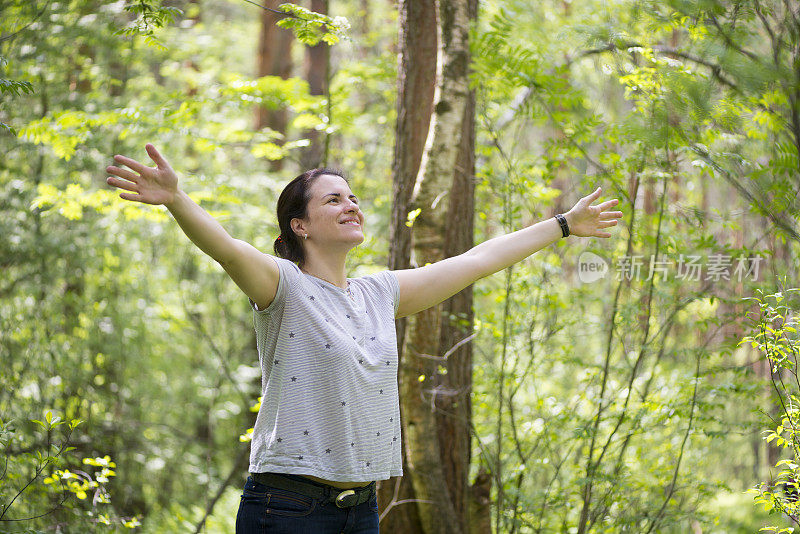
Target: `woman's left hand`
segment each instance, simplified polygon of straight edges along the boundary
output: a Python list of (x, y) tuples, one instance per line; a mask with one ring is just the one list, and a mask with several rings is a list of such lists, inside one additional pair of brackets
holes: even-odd
[(618, 199), (607, 200), (593, 207), (591, 203), (599, 198), (602, 189), (598, 187), (593, 193), (580, 199), (570, 211), (564, 214), (569, 227), (570, 235), (582, 237), (593, 237), (610, 238), (611, 234), (600, 230), (616, 225), (618, 221), (623, 215), (621, 211), (605, 211), (618, 204)]

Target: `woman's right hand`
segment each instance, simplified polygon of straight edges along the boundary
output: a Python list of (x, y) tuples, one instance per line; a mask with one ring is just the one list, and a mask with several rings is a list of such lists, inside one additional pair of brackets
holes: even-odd
[(160, 154), (152, 144), (148, 143), (145, 147), (149, 156), (156, 164), (155, 168), (146, 166), (132, 159), (119, 155), (114, 156), (115, 163), (126, 166), (132, 170), (129, 170), (114, 166), (106, 167), (107, 172), (116, 176), (107, 178), (108, 184), (137, 194), (123, 193), (119, 195), (123, 199), (156, 205), (160, 204), (169, 205), (175, 198), (178, 191), (178, 178), (169, 164)]

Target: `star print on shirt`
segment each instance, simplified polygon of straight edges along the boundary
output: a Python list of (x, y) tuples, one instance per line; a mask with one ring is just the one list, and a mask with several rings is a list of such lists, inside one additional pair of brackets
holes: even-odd
[(353, 442), (351, 442), (351, 447), (354, 447), (355, 443)]
[(393, 441), (397, 441), (398, 438), (395, 436), (393, 439)]
[[(396, 356), (393, 345), (386, 340), (385, 336), (381, 339), (381, 343), (377, 343), (377, 333), (370, 336), (366, 335), (372, 325), (374, 329), (378, 324), (371, 324), (372, 320), (378, 318), (369, 316), (370, 311), (386, 312), (392, 303), (392, 299), (387, 297), (385, 291), (378, 294), (379, 300), (377, 309), (372, 308), (373, 301), (366, 299), (363, 311), (359, 303), (362, 299), (357, 296), (354, 307), (346, 296), (343, 301), (330, 298), (327, 288), (301, 287), (298, 292), (291, 291), (292, 305), (287, 307), (286, 319), (281, 325), (281, 320), (273, 315), (261, 320), (256, 326), (256, 334), (264, 336), (265, 328), (272, 328), (268, 333), (276, 344), (271, 353), (263, 351), (262, 357), (273, 357), (273, 378), (283, 379), (288, 375), (290, 381), (289, 390), (306, 387), (311, 379), (318, 380), (324, 377), (325, 371), (316, 366), (304, 366), (303, 356), (316, 352), (322, 359), (323, 364), (332, 361), (336, 363), (335, 370), (353, 374), (353, 378), (362, 385), (360, 389), (366, 396), (364, 400), (382, 408), (372, 415), (380, 417), (381, 413), (393, 413), (394, 403), (383, 406), (384, 402), (379, 399), (369, 399), (369, 388), (383, 381), (389, 382), (387, 373), (396, 373), (396, 370), (382, 371), (379, 363), (382, 357), (389, 357), (391, 360), (384, 360), (384, 366), (394, 367)], [(274, 425), (274, 429), (265, 428), (261, 435), (260, 447), (267, 454), (279, 455), (287, 465), (301, 466), (343, 462), (356, 472), (360, 470), (358, 465), (371, 467), (372, 461), (366, 461), (363, 456), (370, 456), (379, 458), (380, 473), (386, 473), (390, 466), (394, 469), (400, 447), (395, 447), (400, 435), (394, 435), (395, 439), (388, 439), (391, 449), (384, 449), (385, 440), (372, 440), (364, 436), (372, 431), (376, 431), (376, 437), (388, 438), (386, 426), (374, 419), (364, 427), (359, 424), (354, 425), (362, 432), (361, 442), (358, 455), (354, 451), (348, 455), (341, 447), (341, 442), (337, 442), (337, 462), (333, 461), (333, 449), (329, 447), (321, 448), (321, 440), (314, 448), (310, 447), (310, 428), (300, 430), (302, 438), (297, 438), (297, 426), (302, 422), (295, 419), (293, 423), (284, 421), (284, 425)], [(316, 295), (305, 291), (319, 289), (323, 298), (320, 302), (319, 312), (312, 312), (317, 317), (322, 316), (327, 326), (323, 327), (317, 326), (309, 329), (301, 324), (303, 318), (289, 315), (288, 311), (294, 310), (299, 312), (303, 307), (302, 302), (303, 295), (316, 306)], [(329, 414), (339, 419), (348, 418), (348, 414), (354, 414), (352, 403), (347, 411), (338, 412), (331, 408), (332, 399), (337, 393), (351, 395), (347, 390), (356, 388), (344, 388), (338, 392), (332, 391), (319, 397), (323, 410), (333, 411)], [(336, 341), (337, 351), (332, 351), (334, 342), (326, 341), (321, 344), (330, 355), (319, 354), (319, 348), (314, 346), (327, 335), (331, 336)], [(339, 312), (349, 307), (356, 309), (354, 313), (345, 312), (348, 322), (354, 323), (352, 327), (348, 327), (341, 323)], [(390, 396), (384, 388), (379, 388), (379, 396), (386, 397), (385, 401), (391, 401), (398, 394), (394, 384)], [(289, 434), (291, 443), (284, 447), (278, 447), (284, 441), (273, 434), (278, 430)], [(290, 361), (286, 362), (284, 356), (278, 356), (280, 346), (289, 349)], [(279, 334), (283, 334), (285, 340), (293, 341), (303, 332), (303, 339), (298, 339), (298, 343), (281, 344)], [(304, 454), (296, 451), (299, 449), (306, 450), (313, 461), (306, 465)], [(352, 429), (342, 429), (338, 436), (357, 435)], [(354, 359), (364, 369), (356, 372), (352, 368), (353, 356), (358, 356)], [(303, 374), (303, 384), (298, 384), (300, 377), (288, 373), (295, 369)], [(356, 344), (351, 345), (343, 338), (349, 331)], [(321, 449), (326, 456), (331, 456), (331, 461), (316, 457)], [(302, 328), (302, 332), (294, 332), (288, 328), (294, 323), (295, 327)], [(348, 407), (348, 401), (340, 397), (340, 407)], [(394, 425), (392, 416), (389, 427), (401, 430), (400, 424)], [(280, 391), (281, 386), (277, 384), (271, 391)], [(274, 370), (281, 362), (285, 366), (280, 370)], [(314, 425), (318, 424), (315, 417), (310, 417), (309, 423), (314, 419)], [(336, 311), (334, 303), (343, 304)], [(293, 465), (291, 457), (301, 463)], [(366, 469), (363, 473), (372, 473), (372, 469)], [(307, 338), (309, 342), (308, 347), (304, 346)], [(351, 333), (358, 330), (360, 336)], [(383, 427), (385, 431), (378, 431), (378, 427)], [(355, 448), (355, 442), (351, 442), (351, 448)], [(284, 395), (290, 391), (284, 388)], [(328, 360), (335, 355), (336, 360)], [(315, 426), (315, 432), (321, 427)], [(266, 407), (274, 404), (265, 403)]]
[(367, 467), (370, 466), (370, 462), (366, 462), (366, 465)]
[(349, 313), (348, 315), (347, 313), (346, 316), (349, 320), (350, 316)]

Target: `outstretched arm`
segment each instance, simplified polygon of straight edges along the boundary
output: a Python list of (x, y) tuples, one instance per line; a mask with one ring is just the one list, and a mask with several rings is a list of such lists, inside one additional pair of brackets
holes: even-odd
[(146, 145), (147, 153), (156, 164), (155, 168), (149, 167), (135, 160), (119, 155), (114, 156), (115, 163), (128, 167), (128, 169), (112, 166), (107, 167), (105, 171), (116, 176), (107, 177), (107, 183), (133, 193), (120, 193), (122, 199), (157, 205), (162, 204), (168, 209), (189, 239), (201, 250), (220, 264), (239, 287), (262, 309), (271, 303), (276, 293), (279, 275), (277, 263), (267, 255), (262, 253), (246, 242), (231, 237), (217, 221), (178, 187), (178, 177), (169, 164), (151, 143)]
[(106, 183), (134, 193), (120, 193), (122, 199), (157, 205), (162, 204), (169, 210), (189, 239), (205, 253), (220, 263), (232, 256), (235, 248), (235, 241), (214, 218), (188, 197), (178, 186), (178, 177), (169, 164), (152, 144), (148, 143), (145, 148), (153, 161), (157, 164), (156, 168), (149, 167), (133, 159), (120, 155), (113, 156), (115, 163), (127, 166), (130, 170), (114, 166), (107, 167), (105, 171), (118, 177), (108, 177)]
[[(482, 269), (478, 274), (482, 278), (506, 268), (526, 258), (541, 249), (559, 240), (563, 235), (556, 218), (551, 218), (518, 231), (491, 239), (474, 247), (464, 254), (479, 257)], [(623, 213), (618, 211), (611, 212), (607, 210), (618, 204), (618, 199), (613, 199), (594, 206), (590, 204), (600, 196), (601, 188), (597, 188), (593, 193), (583, 198), (565, 215), (571, 235), (583, 237), (592, 237), (608, 238), (612, 235), (602, 229), (616, 225)]]
[[(520, 261), (563, 237), (557, 219), (551, 218), (523, 229), (488, 240), (459, 255), (420, 268), (393, 271), (398, 280), (400, 288), (400, 300), (397, 313), (398, 318), (420, 312), (445, 300), (481, 278), (488, 276)], [(615, 225), (622, 216), (622, 211), (606, 211), (619, 203), (615, 198), (595, 206), (590, 205), (600, 196), (601, 187), (591, 194), (581, 199), (565, 216), (570, 230), (570, 235), (607, 238), (612, 235), (602, 230)]]

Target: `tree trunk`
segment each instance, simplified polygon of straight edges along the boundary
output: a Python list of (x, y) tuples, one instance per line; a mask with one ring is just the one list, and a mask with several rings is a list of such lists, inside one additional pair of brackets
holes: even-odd
[[(438, 376), (441, 392), (436, 398), (438, 432), (443, 454), (440, 459), (444, 470), (445, 478), (462, 532), (469, 533), (469, 468), (471, 457), (471, 434), (472, 342), (464, 342), (440, 364), (447, 370), (446, 374)], [(474, 92), (469, 93), (461, 134), (461, 143), (455, 168), (447, 217), (448, 225), (445, 230), (444, 257), (456, 256), (473, 247), (474, 192), (475, 100)], [(439, 354), (444, 354), (472, 334), (474, 319), (472, 285), (443, 303), (442, 327), (440, 333)]]
[[(291, 54), (292, 32), (276, 25), (280, 17), (271, 11), (264, 9), (261, 13), (261, 24), (256, 71), (257, 77), (270, 76), (278, 76), (285, 80), (290, 77), (292, 67)], [(271, 109), (266, 106), (257, 106), (254, 126), (257, 131), (266, 127), (285, 135), (287, 124), (287, 115), (285, 109)], [(264, 5), (275, 10), (281, 2), (274, 0), (265, 0)], [(271, 170), (280, 170), (282, 166), (282, 159), (271, 162)], [(282, 144), (282, 140), (278, 140), (276, 144)]]
[[(305, 77), (309, 84), (310, 95), (323, 95), (327, 93), (329, 61), (329, 45), (321, 41), (316, 46), (306, 46)], [(324, 139), (319, 130), (313, 129), (305, 133), (311, 144), (301, 153), (301, 163), (304, 168), (309, 169), (318, 167), (326, 163), (327, 156), (324, 149)], [(328, 0), (311, 0), (311, 10), (323, 14), (328, 14)]]
[[(392, 214), (389, 267), (394, 270), (410, 268), (411, 228), (406, 225), (413, 191), (419, 169), (431, 118), (436, 77), (437, 44), (435, 0), (400, 0), (399, 11), (399, 42), (397, 115), (395, 151), (392, 169), (393, 177), (393, 209)], [(410, 534), (423, 531), (415, 505), (410, 503), (392, 509), (381, 523), (381, 528), (388, 532), (401, 532)], [(395, 499), (399, 501), (414, 498), (405, 446), (402, 454), (406, 477), (383, 482), (379, 488), (379, 502), (383, 510)], [(401, 318), (397, 323), (397, 342), (401, 369), (403, 366), (403, 346), (407, 320)], [(401, 420), (404, 420), (403, 407), (401, 402)], [(394, 491), (398, 483), (397, 496)]]
[[(401, 94), (398, 103), (398, 136), (394, 166), (396, 206), (393, 216), (393, 235), (391, 259), (394, 269), (405, 266), (410, 248), (406, 223), (409, 208), (421, 210), (414, 223), (414, 256), (419, 266), (467, 251), (473, 244), (472, 220), (474, 181), (474, 96), (469, 93), (467, 76), (469, 64), (468, 33), (470, 19), (476, 17), (477, 3), (471, 0), (439, 0), (437, 14), (439, 43), (434, 111), (421, 160), (416, 159), (420, 144), (419, 130), (403, 130), (422, 119), (419, 102), (431, 102), (427, 99), (413, 99), (414, 82), (430, 79), (430, 71), (409, 75), (408, 66), (423, 63), (412, 57), (421, 49), (411, 50), (411, 44), (421, 45), (426, 37), (411, 33), (430, 21), (430, 13), (419, 26), (412, 23), (430, 6), (419, 2), (401, 2)], [(471, 286), (446, 302), (409, 318), (407, 335), (399, 330), (402, 352), (400, 383), (407, 479), (411, 480), (415, 503), (414, 512), (407, 510), (404, 532), (451, 533), (468, 532), (470, 523), (468, 473), (470, 457), (470, 426), (471, 354), (469, 342), (461, 345), (445, 359), (443, 355), (472, 332)], [(410, 198), (408, 189), (417, 161), (421, 161)], [(401, 531), (396, 525), (390, 524), (389, 531)]]

